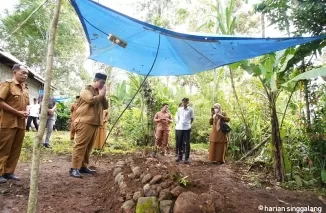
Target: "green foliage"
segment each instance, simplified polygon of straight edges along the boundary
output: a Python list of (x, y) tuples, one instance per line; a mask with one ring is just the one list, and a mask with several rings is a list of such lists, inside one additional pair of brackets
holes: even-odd
[(169, 23), (168, 20), (164, 19), (163, 18), (159, 16), (155, 16), (153, 20), (153, 24), (160, 27), (167, 27)]
[[(47, 33), (51, 16), (52, 10), (54, 6), (51, 1), (50, 1), (36, 13), (22, 26), (18, 32), (10, 36), (6, 42), (6, 46), (12, 53), (23, 61), (26, 61), (28, 66), (39, 66), (43, 63), (47, 37)], [(78, 35), (82, 35), (82, 31), (81, 26), (75, 16), (73, 16), (74, 12), (72, 6), (68, 3), (62, 5), (62, 9), (60, 19), (61, 20), (58, 25), (58, 33), (55, 51), (55, 61), (60, 62), (62, 66), (69, 66), (72, 58), (64, 58), (69, 56), (72, 57), (77, 56), (79, 58), (85, 49), (83, 37)], [(39, 0), (20, 0), (18, 4), (15, 7), (15, 11), (11, 15), (8, 11), (1, 20), (2, 21), (0, 38), (5, 39), (22, 21), (26, 19), (29, 14), (43, 1)], [(57, 63), (55, 67), (59, 68)], [(73, 34), (78, 36), (70, 36)]]
[(180, 178), (178, 182), (179, 182), (180, 185), (185, 187), (185, 185), (186, 187), (189, 182), (188, 178), (187, 180), (188, 176), (183, 176), (185, 177)]
[(57, 130), (62, 131), (69, 131), (70, 127), (70, 108), (63, 103), (61, 102), (60, 102), (56, 104), (56, 114), (57, 112), (56, 124)]
[[(73, 145), (70, 140), (69, 132), (65, 132), (60, 131), (56, 132), (53, 132), (51, 138), (51, 143), (52, 149), (50, 150), (51, 149), (42, 148), (41, 155), (42, 153), (42, 158), (45, 159), (49, 156), (48, 155), (52, 153), (58, 155), (69, 154), (73, 151), (72, 150)], [(20, 157), (20, 161), (30, 161), (32, 156), (33, 149), (33, 145), (37, 132), (26, 132), (23, 145), (22, 148)]]
[(176, 15), (177, 13), (177, 23), (183, 23), (185, 20), (190, 14), (187, 10), (183, 8), (180, 8), (178, 9)]
[(216, 1), (216, 5), (209, 4), (211, 11), (206, 13), (202, 20), (205, 22), (196, 30), (204, 30), (208, 31), (212, 33), (218, 33), (226, 35), (231, 35), (236, 33), (241, 34), (247, 34), (253, 31), (255, 27), (257, 27), (258, 23), (258, 19), (253, 15), (253, 11), (245, 12), (239, 9), (243, 6), (243, 1), (232, 0), (227, 2), (225, 7), (223, 2), (219, 0), (220, 1)]
[(266, 13), (273, 24), (277, 24), (280, 30), (289, 29), (290, 24), (295, 27), (295, 33), (299, 34), (303, 34), (307, 33), (317, 35), (325, 32), (326, 20), (326, 3), (322, 0), (313, 0), (299, 1), (277, 0), (265, 0), (255, 6), (256, 11)]
[(35, 134), (34, 132), (26, 132), (25, 135), (24, 140), (21, 151), (20, 157), (19, 159), (24, 162), (30, 160), (32, 156), (33, 148), (33, 146)]
[(326, 169), (323, 169), (321, 172), (321, 179), (322, 183), (326, 184)]
[(191, 150), (197, 152), (203, 153), (207, 153), (207, 152), (209, 148), (209, 143), (205, 142), (206, 143), (199, 143), (191, 144)]
[(143, 136), (146, 135), (146, 131), (145, 126), (140, 122), (141, 113), (142, 113), (140, 109), (138, 108), (132, 108), (127, 110), (126, 110), (124, 114), (121, 118), (117, 127), (117, 131), (119, 131), (119, 133), (117, 136), (128, 138), (130, 143), (141, 145), (143, 141)]
[[(10, 13), (7, 11), (0, 17), (0, 37), (2, 48), (9, 52), (32, 68), (39, 72), (43, 76), (45, 67), (46, 43), (48, 39), (49, 26), (55, 2), (49, 1), (36, 12), (16, 33), (12, 33), (31, 13), (35, 9), (44, 1), (42, 0), (19, 0), (15, 7), (14, 11)], [(86, 42), (82, 28), (69, 1), (64, 1), (61, 8), (60, 19), (58, 25), (54, 56), (53, 73), (53, 84), (59, 89), (67, 95), (74, 95), (81, 90), (82, 81), (87, 75), (84, 70), (82, 61), (85, 56), (86, 46)]]
[(172, 175), (172, 179), (177, 182), (178, 182), (179, 185), (185, 187), (191, 182), (188, 180), (188, 176), (186, 176), (179, 172), (177, 172)]
[(291, 78), (292, 79), (284, 84), (287, 84), (293, 81), (303, 80), (307, 80), (318, 77), (319, 76), (326, 76), (326, 67), (322, 67), (320, 68), (316, 68), (305, 72), (296, 76), (297, 77)]

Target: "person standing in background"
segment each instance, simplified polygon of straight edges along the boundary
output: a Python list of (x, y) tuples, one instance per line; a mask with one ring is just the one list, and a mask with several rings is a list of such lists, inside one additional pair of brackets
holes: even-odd
[(80, 96), (76, 96), (76, 99), (74, 103), (71, 107), (70, 111), (71, 111), (70, 129), (70, 140), (72, 140), (73, 142), (75, 134), (75, 130), (74, 121), (76, 117), (77, 104), (79, 100)]
[(39, 116), (40, 110), (40, 106), (38, 102), (37, 104), (37, 99), (35, 98), (33, 99), (34, 103), (33, 105), (30, 105), (29, 114), (27, 121), (26, 127), (26, 131), (29, 131), (29, 129), (31, 126), (31, 122), (33, 121), (34, 126), (37, 132), (38, 130), (38, 123), (37, 121)]
[(109, 116), (108, 110), (104, 110), (103, 115), (103, 125), (99, 126), (97, 130), (93, 147), (93, 149), (97, 149), (98, 150), (102, 148), (105, 142), (107, 129), (107, 124)]
[(50, 138), (52, 134), (53, 130), (53, 129), (55, 122), (56, 116), (55, 118), (56, 103), (53, 97), (49, 101), (48, 108), (46, 128), (47, 130), (45, 139), (43, 145), (46, 148), (51, 148), (50, 143)]

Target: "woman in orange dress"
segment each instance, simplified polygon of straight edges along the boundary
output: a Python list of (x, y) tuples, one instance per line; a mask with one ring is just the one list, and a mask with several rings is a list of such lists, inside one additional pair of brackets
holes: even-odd
[(225, 154), (227, 150), (228, 136), (227, 134), (223, 133), (221, 129), (220, 130), (221, 121), (228, 122), (230, 121), (230, 119), (225, 112), (222, 112), (220, 104), (216, 103), (212, 109), (212, 116), (210, 120), (210, 124), (214, 126), (213, 127), (210, 136), (210, 137), (209, 160), (214, 163), (219, 164), (224, 164), (225, 162)]
[(103, 121), (103, 125), (99, 127), (98, 128), (96, 133), (95, 140), (93, 145), (93, 149), (101, 149), (103, 146), (106, 138), (107, 128), (107, 124), (109, 116), (108, 110), (104, 110), (103, 117), (104, 115)]

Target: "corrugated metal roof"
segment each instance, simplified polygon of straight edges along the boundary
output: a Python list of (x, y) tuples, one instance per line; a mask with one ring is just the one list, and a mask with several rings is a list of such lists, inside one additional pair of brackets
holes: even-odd
[[(33, 70), (27, 66), (21, 61), (14, 56), (7, 52), (6, 52), (2, 49), (0, 49), (0, 56), (4, 57), (5, 58), (10, 60), (14, 64), (20, 64), (24, 66), (28, 69), (30, 75), (28, 75), (42, 84), (44, 84), (44, 78), (37, 73)], [(56, 87), (52, 86), (50, 86), (54, 89)], [(0, 61), (1, 63), (1, 60)], [(0, 58), (1, 59), (1, 57)]]

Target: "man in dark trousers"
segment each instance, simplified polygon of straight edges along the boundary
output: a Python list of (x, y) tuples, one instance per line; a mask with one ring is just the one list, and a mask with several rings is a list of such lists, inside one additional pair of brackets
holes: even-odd
[(106, 89), (105, 85), (107, 77), (105, 74), (100, 73), (96, 73), (95, 77), (92, 84), (87, 86), (81, 91), (80, 95), (80, 99), (77, 105), (76, 117), (74, 122), (75, 124), (75, 144), (73, 149), (72, 158), (72, 167), (69, 172), (72, 177), (78, 178), (82, 177), (80, 173), (93, 174), (97, 171), (88, 168), (89, 160), (93, 145), (96, 131), (99, 126), (103, 125), (103, 113), (105, 109), (108, 109), (108, 102), (106, 98)]
[(47, 121), (46, 126), (46, 134), (45, 139), (43, 143), (43, 146), (46, 148), (51, 148), (50, 143), (50, 138), (54, 129), (55, 120), (56, 116), (55, 112), (56, 108), (56, 103), (54, 98), (50, 98), (48, 105)]
[(190, 148), (190, 139), (191, 125), (194, 119), (194, 112), (192, 108), (188, 106), (189, 102), (189, 98), (184, 98), (182, 101), (183, 107), (179, 107), (177, 111), (177, 120), (178, 122), (176, 126), (176, 129), (178, 129), (177, 136), (178, 142), (177, 147), (179, 148), (178, 155), (176, 162), (182, 161), (184, 153), (185, 155), (184, 163), (188, 164), (189, 162)]
[(27, 105), (29, 105), (29, 93), (27, 85), (25, 83), (28, 76), (28, 71), (23, 65), (15, 64), (12, 69), (13, 71), (13, 79), (7, 80), (0, 84), (0, 183), (4, 183), (8, 180), (20, 180), (14, 173), (16, 166), (18, 162), (25, 134), (25, 122), (28, 115), (27, 109)]

